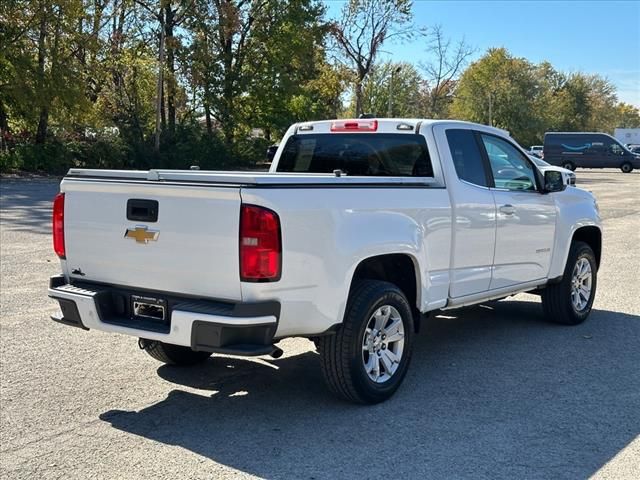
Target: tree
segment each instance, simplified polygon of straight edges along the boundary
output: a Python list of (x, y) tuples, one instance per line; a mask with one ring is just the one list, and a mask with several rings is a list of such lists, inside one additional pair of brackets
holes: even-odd
[(332, 24), (330, 31), (335, 41), (340, 59), (351, 69), (354, 79), (355, 113), (357, 117), (363, 113), (363, 83), (371, 71), (385, 41), (401, 38), (409, 38), (415, 28), (408, 24), (412, 18), (411, 8), (413, 3), (409, 0), (350, 0), (343, 8), (340, 20)]
[(283, 133), (290, 124), (299, 120), (291, 111), (291, 101), (293, 97), (305, 94), (305, 85), (319, 75), (324, 66), (324, 51), (322, 43), (327, 28), (321, 19), (324, 8), (321, 4), (306, 0), (295, 0), (276, 7), (270, 14), (270, 21), (255, 26), (251, 67), (246, 67), (249, 76), (246, 88), (246, 95), (242, 96), (239, 103), (247, 127), (262, 127), (269, 139), (272, 132)]
[(429, 61), (419, 64), (425, 75), (425, 91), (424, 116), (431, 118), (445, 118), (448, 114), (458, 76), (460, 75), (474, 51), (463, 39), (453, 45), (451, 39), (446, 37), (441, 26), (437, 25), (428, 33), (432, 40), (426, 49), (431, 58)]
[[(364, 112), (377, 116), (406, 117), (417, 117), (421, 102), (420, 91), (422, 80), (417, 70), (412, 64), (405, 62), (400, 63), (392, 62), (386, 62), (373, 67), (362, 85), (362, 107)], [(354, 95), (351, 106), (351, 111), (355, 110), (356, 99)], [(389, 101), (392, 96), (392, 102)], [(388, 110), (391, 105), (391, 111)]]
[(156, 119), (154, 149), (159, 152), (161, 131), (168, 130), (170, 137), (174, 136), (176, 123), (176, 107), (177, 83), (175, 74), (176, 70), (176, 51), (180, 45), (179, 38), (175, 37), (175, 32), (190, 12), (193, 6), (193, 0), (157, 0), (157, 2), (150, 3), (145, 0), (134, 0), (137, 4), (144, 8), (153, 20), (157, 21), (158, 51), (158, 68), (156, 92)]
[(535, 66), (525, 59), (511, 56), (505, 48), (491, 49), (481, 58), (470, 65), (460, 78), (452, 106), (452, 114), (458, 118), (499, 127), (508, 130), (518, 140), (524, 144), (529, 144), (538, 138), (536, 133), (540, 128), (541, 119), (535, 108), (542, 87), (536, 73)]
[(640, 111), (638, 108), (626, 103), (622, 102), (617, 105), (616, 111), (616, 128), (640, 128)]
[(316, 71), (314, 76), (303, 85), (301, 91), (292, 97), (289, 103), (290, 117), (296, 121), (305, 121), (321, 119), (332, 119), (339, 118), (344, 112), (342, 97), (352, 79), (349, 71), (341, 65), (335, 65), (326, 61), (323, 51), (318, 50), (315, 55), (319, 57), (316, 61)]
[(190, 26), (195, 36), (191, 51), (195, 78), (202, 93), (205, 111), (215, 118), (223, 134), (227, 148), (232, 149), (241, 120), (260, 123), (267, 127), (275, 125), (281, 126), (284, 105), (299, 86), (307, 80), (313, 71), (314, 52), (322, 34), (320, 20), (323, 10), (322, 5), (314, 0), (198, 0), (197, 13)]
[(597, 75), (587, 75), (578, 72), (567, 75), (552, 73), (553, 81), (545, 84), (549, 89), (543, 111), (546, 125), (548, 130), (563, 131), (605, 131), (612, 132), (616, 125), (618, 116), (617, 101), (615, 94), (615, 87), (607, 80)]
[(3, 131), (9, 129), (11, 115), (15, 116), (15, 121), (21, 123), (23, 128), (35, 132), (35, 143), (45, 143), (52, 114), (77, 113), (88, 108), (84, 96), (84, 80), (77, 64), (77, 45), (81, 42), (76, 28), (83, 14), (82, 0), (30, 1), (11, 0), (2, 4), (2, 17), (8, 19), (6, 28), (2, 27), (0, 37), (3, 52), (0, 57), (1, 72), (4, 78), (0, 80), (0, 119)]

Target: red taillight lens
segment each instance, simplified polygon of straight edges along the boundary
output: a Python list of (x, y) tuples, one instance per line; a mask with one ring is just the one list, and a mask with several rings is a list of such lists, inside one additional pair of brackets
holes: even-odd
[(370, 132), (377, 131), (378, 121), (374, 119), (372, 120), (359, 120), (334, 121), (331, 125), (331, 132)]
[(271, 210), (259, 206), (243, 204), (241, 208), (240, 221), (240, 273), (241, 281), (258, 282), (276, 281), (280, 279), (281, 271), (281, 244), (280, 223), (278, 215)]
[(58, 193), (54, 199), (53, 204), (53, 218), (52, 222), (53, 230), (53, 245), (55, 253), (61, 258), (65, 258), (66, 254), (65, 250), (64, 227), (64, 207), (65, 193)]

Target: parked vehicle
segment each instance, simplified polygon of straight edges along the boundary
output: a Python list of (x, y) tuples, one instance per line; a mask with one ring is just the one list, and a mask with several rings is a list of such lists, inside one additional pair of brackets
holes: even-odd
[(533, 145), (535, 146), (531, 146), (529, 150), (529, 154), (535, 156), (539, 158), (543, 158), (543, 145)]
[(634, 144), (631, 144), (627, 145), (627, 147), (632, 153), (636, 154), (640, 154), (640, 145)]
[(557, 170), (561, 172), (563, 176), (565, 183), (570, 186), (575, 186), (576, 182), (576, 174), (572, 171), (561, 167), (553, 166), (544, 160), (533, 155), (529, 155), (529, 157), (533, 163), (537, 166), (540, 171), (544, 173), (547, 170)]
[(139, 337), (139, 346), (155, 359), (168, 364), (188, 365), (204, 361), (214, 352), (237, 355), (282, 355), (277, 343), (287, 337), (308, 337), (316, 343), (323, 375), (330, 389), (341, 398), (360, 403), (377, 403), (392, 396), (407, 372), (420, 322), (428, 314), (528, 292), (541, 295), (544, 315), (549, 321), (572, 326), (588, 318), (595, 295), (602, 248), (600, 216), (593, 194), (578, 188), (567, 188), (558, 169), (539, 170), (520, 147), (502, 130), (466, 122), (407, 119), (362, 119), (312, 122), (292, 125), (280, 144), (269, 173), (162, 170), (132, 171), (70, 169), (53, 206), (53, 242), (63, 273), (50, 279), (49, 295), (60, 303), (61, 312), (52, 318), (63, 324)]
[(610, 135), (603, 133), (569, 132), (547, 132), (544, 138), (544, 160), (553, 165), (557, 165), (570, 170), (574, 170), (579, 167), (586, 168), (619, 168), (625, 173), (629, 173), (635, 168), (640, 168), (640, 155), (634, 154)]

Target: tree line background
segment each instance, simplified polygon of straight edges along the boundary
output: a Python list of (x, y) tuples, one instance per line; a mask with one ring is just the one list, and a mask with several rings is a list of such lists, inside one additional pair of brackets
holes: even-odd
[[(0, 171), (20, 170), (62, 173), (72, 166), (100, 168), (186, 168), (195, 164), (207, 169), (254, 168), (265, 160), (266, 146), (277, 142), (291, 122), (356, 116), (364, 112), (383, 116), (462, 119), (507, 128), (522, 145), (540, 144), (545, 131), (612, 131), (616, 127), (640, 127), (639, 109), (617, 101), (615, 86), (599, 75), (561, 72), (548, 63), (535, 64), (512, 55), (506, 48), (490, 49), (471, 63), (477, 52), (462, 39), (450, 39), (440, 26), (417, 27), (409, 0), (349, 0), (338, 19), (327, 19), (324, 5), (319, 0), (1, 0), (0, 5)], [(429, 61), (414, 64), (383, 61), (385, 44), (401, 41)]]

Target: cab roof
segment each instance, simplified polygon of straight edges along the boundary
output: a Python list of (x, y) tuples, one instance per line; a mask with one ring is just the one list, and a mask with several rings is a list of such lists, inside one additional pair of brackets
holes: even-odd
[[(494, 127), (471, 122), (457, 120), (441, 119), (399, 118), (361, 118), (359, 119), (337, 119), (303, 122), (294, 124), (291, 128), (291, 133), (302, 134), (348, 132), (366, 131), (372, 133), (416, 133), (416, 129), (421, 129), (427, 126), (431, 126), (444, 124), (449, 125), (481, 126), (485, 131), (492, 130), (496, 133), (502, 135), (510, 136), (508, 131)], [(355, 124), (369, 125), (369, 128), (340, 128), (347, 124)], [(375, 123), (375, 128), (371, 127)]]

